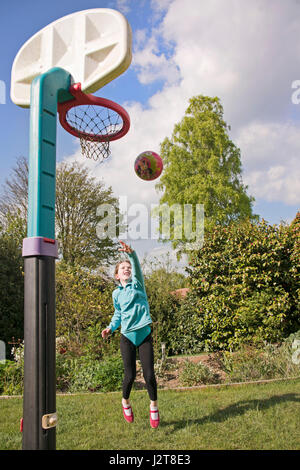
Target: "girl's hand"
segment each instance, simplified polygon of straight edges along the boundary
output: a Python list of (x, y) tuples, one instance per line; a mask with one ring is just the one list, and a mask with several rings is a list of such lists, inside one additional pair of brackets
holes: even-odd
[(132, 253), (134, 251), (130, 246), (126, 244), (122, 241), (119, 240), (119, 242), (123, 247), (124, 248), (119, 248), (119, 251), (123, 251), (127, 253)]
[(102, 338), (105, 339), (106, 339), (106, 338), (110, 333), (111, 332), (110, 328), (105, 328), (101, 333)]

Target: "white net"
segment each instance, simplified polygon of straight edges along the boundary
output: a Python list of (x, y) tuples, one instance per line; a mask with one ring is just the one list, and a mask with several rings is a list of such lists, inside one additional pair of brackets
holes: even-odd
[(71, 128), (76, 131), (80, 140), (82, 154), (86, 157), (100, 162), (109, 157), (110, 153), (110, 138), (121, 130), (123, 125), (123, 121), (120, 115), (115, 111), (105, 107), (92, 105), (80, 105), (71, 108), (66, 115), (66, 119)]

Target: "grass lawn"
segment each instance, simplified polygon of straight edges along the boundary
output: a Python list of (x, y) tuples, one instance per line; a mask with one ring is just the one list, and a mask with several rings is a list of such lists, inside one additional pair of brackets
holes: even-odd
[[(300, 450), (300, 379), (277, 382), (236, 386), (224, 386), (182, 391), (170, 390), (159, 390), (159, 406), (161, 417), (161, 423), (159, 429), (150, 429), (148, 413), (149, 399), (146, 391), (132, 391), (131, 400), (135, 416), (134, 424), (127, 424), (122, 416), (121, 405), (121, 392), (110, 393), (57, 396), (57, 409), (59, 420), (56, 433), (58, 450), (105, 450), (233, 450), (237, 449), (242, 450)], [(21, 449), (22, 436), (19, 430), (19, 421), (22, 415), (22, 399), (18, 398), (0, 399), (0, 450)]]

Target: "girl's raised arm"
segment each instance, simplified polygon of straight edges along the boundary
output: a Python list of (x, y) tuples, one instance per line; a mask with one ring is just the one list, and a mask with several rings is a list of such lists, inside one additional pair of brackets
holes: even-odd
[(136, 279), (141, 285), (144, 290), (145, 290), (144, 279), (142, 271), (137, 254), (136, 253), (130, 246), (121, 241), (119, 241), (121, 244), (123, 248), (120, 248), (119, 251), (123, 251), (127, 253), (129, 258), (132, 263), (132, 278), (133, 282)]

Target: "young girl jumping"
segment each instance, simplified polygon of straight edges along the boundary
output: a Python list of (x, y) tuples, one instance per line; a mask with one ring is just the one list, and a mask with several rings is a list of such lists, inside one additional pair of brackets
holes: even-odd
[(126, 421), (131, 423), (134, 419), (133, 411), (130, 402), (129, 398), (132, 386), (136, 376), (136, 350), (138, 350), (148, 393), (150, 398), (150, 424), (152, 428), (157, 428), (159, 424), (159, 413), (157, 405), (157, 385), (154, 370), (154, 355), (150, 323), (152, 323), (143, 276), (138, 258), (135, 252), (127, 245), (121, 241), (120, 242), (123, 247), (118, 250), (123, 251), (128, 255), (129, 260), (118, 263), (115, 269), (115, 277), (119, 282), (118, 287), (114, 290), (112, 295), (115, 312), (108, 327), (101, 332), (104, 339), (121, 325), (121, 330), (120, 349), (124, 365), (123, 396), (122, 401), (123, 415)]

